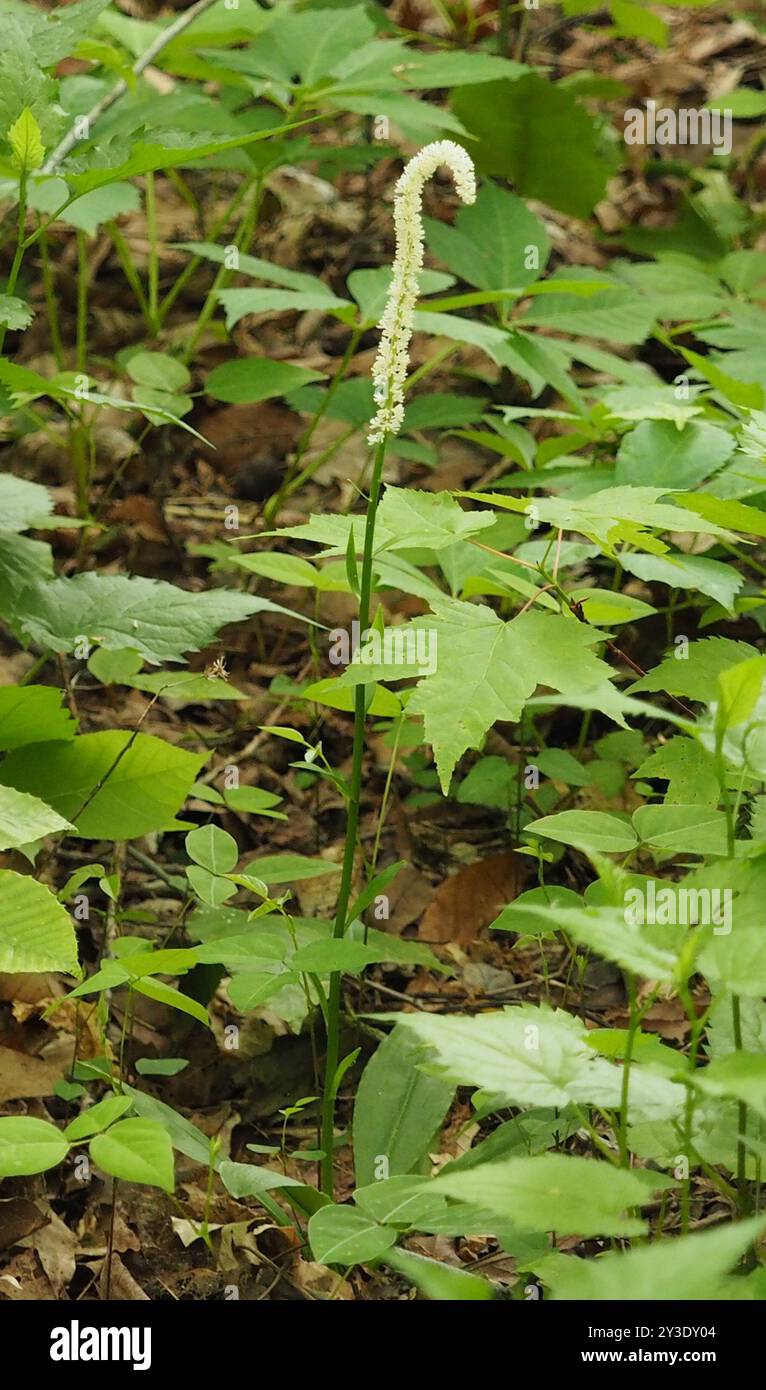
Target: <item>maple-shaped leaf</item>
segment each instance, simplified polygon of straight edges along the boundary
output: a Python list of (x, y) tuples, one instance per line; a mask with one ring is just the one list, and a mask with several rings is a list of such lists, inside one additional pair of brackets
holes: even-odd
[(568, 615), (529, 611), (505, 622), (487, 607), (447, 598), (433, 601), (434, 613), (415, 620), (408, 628), (415, 634), (426, 632), (429, 652), (435, 654), (434, 671), (424, 676), (422, 666), (391, 661), (352, 663), (338, 682), (347, 685), (422, 676), (407, 708), (423, 716), (426, 740), (433, 748), (442, 789), (446, 795), (456, 763), (467, 749), (477, 747), (496, 720), (517, 721), (528, 698), (540, 684), (579, 698), (597, 691), (599, 707), (624, 726), (610, 681), (611, 669), (588, 649), (603, 639), (596, 630)]
[(718, 677), (725, 671), (757, 655), (756, 649), (748, 643), (718, 636), (714, 636), (690, 643), (688, 647), (679, 646), (675, 651), (630, 687), (630, 692), (664, 690), (671, 694), (684, 696), (690, 700), (711, 701), (716, 695)]

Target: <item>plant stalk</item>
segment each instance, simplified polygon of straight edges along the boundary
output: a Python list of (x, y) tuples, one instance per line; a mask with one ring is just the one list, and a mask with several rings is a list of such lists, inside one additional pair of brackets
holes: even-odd
[[(355, 688), (353, 750), (342, 875), (332, 937), (338, 939), (344, 937), (351, 894), (358, 832), (366, 717), (366, 687), (361, 684)], [(322, 1104), (321, 1130), (323, 1155), (321, 1169), (322, 1189), (329, 1197), (333, 1196), (333, 1149), (335, 1102), (335, 1081), (339, 1060), (341, 1001), (341, 973), (333, 972), (330, 977), (328, 1002), (327, 1043)], [(366, 515), (359, 601), (359, 622), (362, 633), (368, 626), (370, 613), (374, 531), (386, 443), (385, 437), (376, 447)]]

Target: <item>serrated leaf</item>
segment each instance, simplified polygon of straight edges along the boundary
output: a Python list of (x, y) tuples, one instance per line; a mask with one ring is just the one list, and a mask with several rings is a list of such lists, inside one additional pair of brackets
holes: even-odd
[(26, 174), (42, 165), (45, 153), (40, 126), (31, 110), (27, 106), (8, 130), (7, 138), (12, 150), (14, 166)]
[(725, 1279), (726, 1274), (763, 1230), (766, 1218), (757, 1218), (634, 1249), (627, 1253), (612, 1252), (587, 1260), (555, 1253), (535, 1262), (534, 1269), (550, 1289), (554, 1300), (607, 1301), (702, 1301), (727, 1297), (727, 1285), (733, 1289), (742, 1281)]
[(0, 872), (0, 971), (8, 973), (59, 971), (76, 976), (80, 975), (75, 932), (69, 914), (45, 886), (31, 878), (3, 868)]
[(24, 630), (29, 639), (58, 652), (71, 652), (83, 637), (110, 650), (135, 649), (151, 664), (183, 660), (185, 652), (199, 650), (211, 643), (219, 629), (226, 624), (245, 620), (258, 611), (290, 612), (265, 599), (234, 590), (216, 589), (193, 593), (156, 579), (87, 573), (30, 586), (23, 595)]
[(652, 1193), (673, 1185), (673, 1180), (659, 1173), (619, 1169), (606, 1162), (559, 1154), (549, 1154), (482, 1165), (476, 1169), (441, 1176), (434, 1181), (433, 1188), (464, 1201), (476, 1201), (525, 1230), (555, 1229), (558, 1234), (576, 1234), (583, 1237), (599, 1235), (638, 1235), (646, 1229), (645, 1222), (624, 1214), (628, 1209), (645, 1204)]
[(715, 636), (690, 643), (686, 649), (680, 647), (630, 687), (628, 692), (662, 690), (697, 701), (711, 701), (716, 697), (718, 676), (724, 671), (758, 654), (756, 649), (745, 642)]
[(40, 730), (44, 729), (48, 739), (67, 741), (73, 737), (77, 727), (68, 710), (62, 704), (63, 692), (52, 687), (31, 685), (27, 686), (5, 686), (0, 689), (0, 750), (6, 751), (39, 740)]
[[(424, 1014), (404, 1015), (399, 1022), (429, 1046), (422, 1058), (432, 1072), (461, 1085), (473, 1085), (502, 1098), (509, 1104), (524, 1106), (564, 1106), (572, 1102), (619, 1109), (622, 1101), (622, 1069), (596, 1055), (587, 1042), (587, 1031), (579, 1020), (560, 1010), (519, 1006), (479, 1017), (440, 1017)], [(634, 1065), (631, 1072), (630, 1112), (655, 1118), (672, 1116), (683, 1102), (684, 1088)]]
[(34, 311), (25, 301), (17, 297), (4, 294), (0, 294), (0, 327), (6, 327), (13, 331), (17, 331), (28, 327), (34, 316)]

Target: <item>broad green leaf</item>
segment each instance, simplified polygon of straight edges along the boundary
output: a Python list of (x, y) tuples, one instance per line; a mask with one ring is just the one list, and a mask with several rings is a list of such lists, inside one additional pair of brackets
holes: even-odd
[(26, 1116), (0, 1117), (0, 1177), (16, 1177), (41, 1173), (55, 1166), (65, 1158), (69, 1149), (69, 1143), (62, 1133), (52, 1124), (37, 1118)]
[(662, 690), (697, 701), (710, 701), (716, 697), (718, 676), (730, 667), (758, 654), (755, 648), (744, 642), (716, 636), (676, 647), (674, 652), (630, 687), (630, 692)]
[(120, 1121), (105, 1133), (95, 1136), (90, 1143), (90, 1153), (94, 1162), (107, 1173), (121, 1180), (159, 1187), (169, 1193), (174, 1190), (175, 1182), (171, 1140), (165, 1128), (153, 1119), (133, 1118)]
[(116, 1094), (108, 1096), (85, 1110), (67, 1125), (64, 1135), (70, 1144), (81, 1141), (105, 1130), (131, 1108), (132, 1102), (129, 1096)]
[(5, 686), (0, 688), (0, 750), (6, 751), (30, 743), (39, 741), (40, 731), (44, 730), (47, 738), (51, 740), (69, 740), (74, 736), (76, 725), (69, 712), (62, 704), (63, 692), (52, 687), (30, 685), (26, 686)]
[(742, 588), (744, 577), (731, 565), (699, 556), (678, 554), (652, 555), (622, 551), (620, 555), (620, 565), (627, 572), (648, 583), (655, 582), (665, 584), (673, 588), (703, 593), (731, 611), (736, 596)]
[(525, 833), (549, 839), (578, 848), (584, 851), (593, 850), (605, 853), (625, 853), (635, 848), (638, 842), (636, 835), (629, 822), (615, 815), (599, 811), (569, 810), (529, 822), (525, 827)]
[(699, 951), (698, 966), (711, 981), (725, 987), (734, 994), (758, 998), (766, 994), (766, 956), (763, 949), (763, 926), (742, 923), (737, 912), (734, 928), (729, 934), (713, 934)]
[(337, 1264), (345, 1267), (377, 1259), (396, 1243), (397, 1233), (394, 1228), (382, 1226), (353, 1207), (330, 1205), (323, 1207), (312, 1216), (308, 1228), (309, 1239), (314, 1259), (325, 1264)]
[(191, 379), (189, 371), (181, 361), (164, 353), (141, 350), (130, 355), (126, 363), (126, 370), (132, 381), (139, 386), (168, 391), (184, 391), (190, 383)]
[(542, 905), (528, 911), (544, 925), (567, 932), (580, 944), (588, 947), (605, 959), (611, 960), (628, 970), (649, 979), (671, 981), (675, 978), (679, 951), (685, 935), (679, 926), (643, 925), (639, 922), (629, 921), (627, 910), (614, 907), (589, 905), (585, 907), (551, 907)]
[(621, 540), (637, 541), (648, 527), (662, 532), (685, 531), (714, 535), (727, 540), (736, 539), (715, 522), (675, 505), (659, 501), (665, 494), (666, 489), (653, 487), (616, 486), (603, 489), (581, 499), (550, 497), (530, 501), (478, 493), (467, 493), (463, 495), (513, 510), (526, 512), (533, 506), (535, 520), (569, 531), (580, 532), (610, 553)]
[(263, 357), (251, 357), (231, 361), (214, 368), (205, 380), (205, 392), (217, 400), (236, 403), (255, 403), (278, 396), (285, 396), (309, 383), (323, 379), (322, 373), (281, 361), (272, 361)]
[(380, 1177), (379, 1164), (385, 1159), (385, 1176), (412, 1172), (426, 1153), (434, 1135), (446, 1116), (454, 1095), (454, 1085), (425, 1073), (415, 1065), (423, 1048), (406, 1030), (395, 1027), (374, 1052), (363, 1072), (357, 1089), (353, 1125), (354, 1162), (357, 1186), (363, 1186)]
[(24, 593), (24, 629), (29, 639), (57, 652), (73, 651), (82, 640), (114, 650), (129, 648), (137, 651), (152, 664), (183, 660), (185, 652), (198, 650), (212, 643), (219, 629), (227, 623), (242, 621), (260, 611), (283, 612), (289, 611), (265, 599), (234, 590), (212, 589), (194, 594), (162, 581), (90, 572), (33, 585)]
[(340, 872), (340, 865), (326, 860), (295, 854), (277, 854), (252, 860), (246, 866), (247, 871), (254, 874), (265, 883), (270, 885), (288, 883)]
[(29, 972), (59, 971), (76, 976), (80, 975), (75, 932), (69, 914), (45, 886), (31, 878), (3, 868), (0, 872), (0, 971), (11, 974)]
[(76, 833), (86, 838), (124, 840), (167, 828), (185, 800), (204, 760), (151, 735), (112, 730), (79, 736), (67, 742), (26, 745), (10, 753), (0, 768), (0, 783), (37, 796), (46, 796), (54, 809), (76, 825)]
[(766, 1119), (766, 1055), (737, 1051), (716, 1059), (703, 1069), (695, 1073), (695, 1084), (703, 1091), (714, 1096), (732, 1097), (742, 1102)]
[[(433, 746), (442, 788), (446, 794), (457, 761), (468, 748), (478, 747), (487, 730), (498, 720), (518, 720), (525, 702), (540, 682), (566, 693), (599, 692), (601, 707), (608, 710), (612, 693), (609, 683), (610, 669), (587, 649), (600, 639), (596, 631), (584, 624), (557, 614), (526, 612), (505, 624), (491, 609), (446, 598), (434, 606), (434, 615), (416, 620), (415, 629), (424, 628), (436, 638), (439, 653), (449, 653), (449, 661), (440, 656), (435, 673), (420, 680), (407, 708), (423, 715), (426, 740)], [(417, 667), (411, 671), (406, 667), (351, 665), (342, 678), (347, 683), (380, 679), (394, 680), (421, 673)]]
[[(508, 179), (523, 197), (533, 198), (576, 217), (587, 217), (604, 193), (611, 170), (616, 166), (615, 154), (600, 135), (596, 122), (561, 85), (553, 85), (534, 72), (523, 77), (461, 87), (454, 93), (452, 103), (456, 115), (477, 139), (475, 156), (482, 171)], [(558, 152), (555, 161), (550, 158), (551, 148)]]
[(647, 805), (639, 807), (633, 815), (633, 825), (641, 840), (653, 849), (674, 853), (727, 856), (726, 815), (715, 808), (696, 805), (673, 804), (669, 805)]
[(70, 823), (39, 798), (6, 786), (0, 786), (0, 850), (19, 847), (50, 835), (72, 829)]
[(0, 479), (0, 507), (2, 511), (2, 531), (21, 531), (49, 523), (52, 512), (52, 503), (48, 489), (39, 484), (10, 474), (1, 474)]
[(239, 857), (239, 848), (233, 837), (212, 823), (189, 832), (185, 840), (186, 851), (194, 862), (213, 874), (226, 874), (235, 868)]
[(204, 1133), (172, 1107), (146, 1093), (124, 1084), (123, 1089), (130, 1097), (134, 1108), (140, 1117), (160, 1124), (167, 1132), (174, 1148), (205, 1168), (209, 1166), (211, 1159), (210, 1140)]
[(121, 182), (102, 187), (84, 195), (73, 202), (61, 216), (61, 220), (82, 230), (92, 237), (105, 222), (110, 222), (121, 215), (138, 212), (140, 205), (140, 194), (138, 188), (129, 183)]
[(423, 1295), (430, 1299), (440, 1301), (490, 1301), (496, 1296), (489, 1281), (464, 1269), (401, 1249), (391, 1248), (384, 1257), (385, 1264), (416, 1286)]
[(481, 187), (474, 205), (459, 208), (454, 226), (430, 219), (425, 220), (427, 241), (434, 254), (467, 283), (486, 290), (522, 288), (537, 280), (544, 271), (551, 245), (544, 226), (522, 199), (496, 184), (488, 182)]
[(734, 446), (733, 436), (719, 427), (705, 422), (691, 421), (681, 432), (669, 421), (644, 421), (624, 437), (617, 455), (615, 478), (617, 484), (666, 486), (674, 490), (691, 489), (718, 471), (732, 454)]
[(586, 1260), (557, 1253), (546, 1256), (533, 1266), (550, 1290), (553, 1298), (574, 1301), (701, 1301), (731, 1297), (739, 1281), (724, 1278), (748, 1247), (764, 1229), (766, 1218), (757, 1217), (747, 1221), (719, 1226), (715, 1229), (635, 1248), (627, 1253), (611, 1252)]
[(582, 898), (571, 889), (557, 885), (546, 885), (529, 890), (519, 895), (519, 897), (502, 909), (501, 913), (490, 925), (490, 931), (503, 930), (518, 932), (521, 936), (532, 935), (546, 936), (554, 935), (558, 929), (554, 923), (546, 923), (536, 912), (539, 907), (556, 909), (567, 908), (579, 908), (582, 904)]
[(557, 1154), (547, 1154), (482, 1165), (475, 1169), (441, 1176), (434, 1181), (434, 1188), (464, 1201), (478, 1202), (526, 1230), (556, 1230), (557, 1234), (576, 1234), (582, 1237), (601, 1235), (640, 1235), (647, 1229), (643, 1221), (624, 1214), (629, 1209), (646, 1204), (652, 1193), (673, 1186), (673, 1180), (659, 1173), (619, 1169), (604, 1161)]
[[(622, 1069), (595, 1054), (587, 1042), (588, 1032), (581, 1023), (566, 1012), (545, 1007), (519, 1006), (474, 1018), (417, 1014), (401, 1016), (400, 1026), (412, 1031), (430, 1049), (422, 1056), (430, 1071), (459, 1085), (474, 1085), (514, 1106), (564, 1106), (572, 1102), (619, 1109), (621, 1103)], [(630, 1112), (654, 1118), (673, 1116), (683, 1103), (684, 1088), (635, 1066), (631, 1074)]]

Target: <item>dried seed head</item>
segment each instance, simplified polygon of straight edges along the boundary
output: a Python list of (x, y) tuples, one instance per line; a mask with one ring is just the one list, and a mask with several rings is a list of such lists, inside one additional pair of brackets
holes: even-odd
[(457, 192), (464, 203), (474, 203), (476, 195), (474, 166), (467, 152), (453, 141), (444, 140), (427, 145), (408, 162), (395, 187), (394, 217), (396, 249), (388, 298), (380, 323), (381, 340), (373, 369), (374, 397), (378, 408), (369, 428), (368, 442), (373, 445), (386, 435), (399, 433), (404, 413), (404, 388), (409, 362), (409, 346), (413, 330), (414, 312), (419, 290), (419, 275), (423, 262), (422, 194), (425, 183), (442, 163), (449, 168), (453, 176)]
[(224, 657), (218, 657), (206, 667), (204, 672), (205, 678), (212, 681), (218, 679), (228, 682), (229, 674)]

